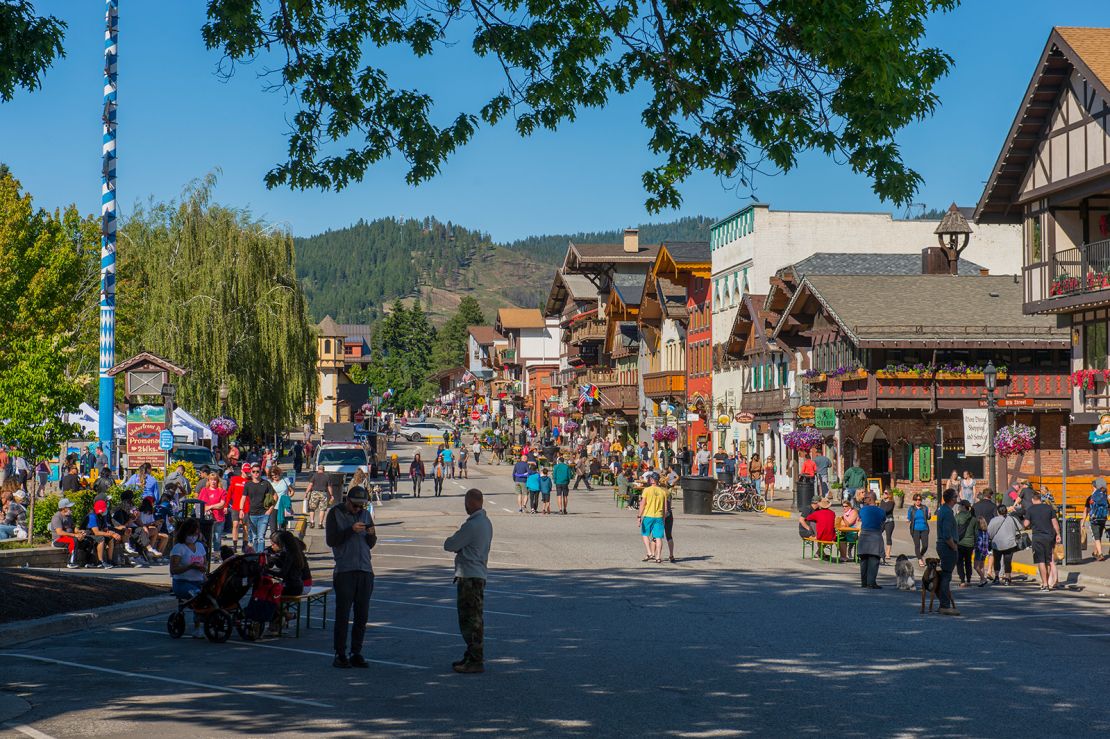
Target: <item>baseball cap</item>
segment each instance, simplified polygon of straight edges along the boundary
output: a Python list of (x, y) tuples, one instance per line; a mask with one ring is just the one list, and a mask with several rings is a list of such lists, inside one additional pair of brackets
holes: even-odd
[(59, 509), (66, 508), (73, 508), (74, 504), (67, 498), (63, 498), (59, 502), (58, 507)]
[(26, 498), (26, 493), (21, 490), (17, 490), (13, 492), (13, 499), (20, 503), (24, 502)]
[(245, 473), (249, 473), (251, 469), (251, 464), (249, 463), (243, 463), (241, 466), (241, 471)]
[(94, 513), (99, 514), (105, 514), (107, 511), (107, 502), (104, 500), (98, 500), (94, 502), (93, 507)]
[(352, 486), (347, 492), (346, 496), (348, 500), (352, 502), (365, 504), (369, 498), (368, 492), (364, 486)]

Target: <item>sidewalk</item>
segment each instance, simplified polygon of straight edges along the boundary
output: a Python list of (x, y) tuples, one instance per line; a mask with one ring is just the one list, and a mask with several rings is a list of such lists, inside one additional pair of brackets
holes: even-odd
[[(1102, 562), (1095, 561), (1093, 554), (1093, 544), (1089, 541), (1087, 550), (1082, 553), (1082, 559), (1079, 565), (1059, 565), (1060, 581), (1062, 585), (1076, 585), (1102, 592), (1110, 593), (1110, 559)], [(894, 544), (891, 552), (895, 556), (900, 553), (913, 553), (913, 546), (905, 518), (905, 508), (895, 509), (895, 519)], [(1013, 570), (1015, 574), (1023, 574), (1033, 578), (1037, 578), (1037, 570), (1032, 559), (1032, 550), (1028, 549), (1015, 554), (1013, 560)], [(785, 507), (793, 502), (784, 498), (775, 500), (776, 507), (768, 507), (766, 514), (796, 522), (798, 514), (795, 509)], [(930, 551), (935, 550), (935, 522), (930, 530)], [(1103, 552), (1110, 558), (1110, 542), (1103, 541)]]

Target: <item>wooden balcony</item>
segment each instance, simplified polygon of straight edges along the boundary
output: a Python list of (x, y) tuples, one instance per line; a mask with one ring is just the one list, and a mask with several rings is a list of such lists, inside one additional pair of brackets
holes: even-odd
[(518, 365), (517, 354), (516, 350), (510, 348), (504, 347), (498, 349), (496, 355), (495, 366), (500, 367)]
[(685, 372), (681, 370), (666, 371), (643, 374), (644, 394), (649, 397), (658, 398), (677, 396), (684, 396), (686, 381)]
[(1044, 261), (1027, 264), (1023, 268), (1024, 312), (1028, 314), (1062, 312), (1079, 305), (1110, 304), (1110, 239), (1058, 251)]
[[(982, 380), (921, 377), (890, 373), (870, 374), (866, 380), (859, 378), (831, 378), (824, 384), (809, 387), (812, 405), (826, 405), (847, 410), (894, 409), (917, 409), (925, 411), (979, 407), (986, 394)], [(1071, 406), (1071, 390), (1069, 376), (1062, 373), (1038, 374), (1015, 370), (1000, 377), (996, 397), (1031, 398), (1034, 404), (1026, 410), (1069, 410)], [(747, 406), (748, 393), (744, 395), (745, 410), (751, 410)]]
[(788, 389), (784, 388), (760, 391), (745, 391), (742, 396), (740, 406), (742, 411), (755, 414), (776, 414), (789, 409)]
[(594, 319), (586, 319), (577, 322), (573, 325), (568, 333), (570, 345), (579, 345), (586, 342), (594, 342), (603, 341), (606, 337), (606, 322)]
[(633, 385), (614, 385), (601, 388), (600, 403), (602, 410), (609, 411), (618, 411), (631, 414), (637, 413), (639, 408), (637, 387)]
[(635, 387), (637, 383), (637, 374), (634, 370), (622, 372), (614, 369), (591, 368), (579, 374), (577, 380), (579, 384), (593, 384), (600, 387), (611, 386), (630, 386)]

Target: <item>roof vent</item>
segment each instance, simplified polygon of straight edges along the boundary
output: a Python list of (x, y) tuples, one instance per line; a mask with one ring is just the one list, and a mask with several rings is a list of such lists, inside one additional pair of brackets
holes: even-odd
[(993, 298), (997, 298), (1000, 297), (1000, 294), (996, 292), (991, 292), (990, 291), (989, 296)]
[(626, 253), (630, 253), (635, 254), (639, 252), (639, 246), (638, 229), (634, 228), (627, 228), (624, 230), (623, 241), (623, 251)]

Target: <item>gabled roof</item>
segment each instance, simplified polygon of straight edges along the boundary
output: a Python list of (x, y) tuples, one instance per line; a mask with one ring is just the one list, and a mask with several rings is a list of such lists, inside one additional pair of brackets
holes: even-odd
[(507, 342), (507, 339), (497, 331), (494, 327), (486, 325), (474, 325), (468, 327), (468, 332), (475, 340), (478, 345), (491, 345), (498, 342)]
[(367, 324), (338, 324), (339, 334), (348, 337), (359, 337), (368, 339), (372, 333), (372, 327)]
[(330, 337), (338, 337), (343, 335), (337, 323), (330, 315), (327, 315), (318, 323), (317, 328), (321, 336)]
[(597, 300), (598, 290), (594, 283), (585, 275), (577, 274), (568, 274), (560, 270), (555, 273), (545, 308), (546, 315), (553, 316), (560, 314), (564, 310), (567, 300), (578, 301)]
[(671, 260), (680, 265), (689, 264), (698, 264), (712, 261), (709, 241), (689, 242), (673, 242), (667, 241), (662, 244)]
[(640, 244), (635, 253), (625, 251), (622, 243), (600, 244), (577, 244), (572, 242), (569, 246), (567, 260), (572, 259), (577, 265), (620, 263), (650, 263), (654, 261), (660, 248), (658, 244), (650, 245)]
[[(776, 275), (781, 277), (792, 271), (798, 279), (808, 275), (920, 275), (922, 270), (922, 259), (921, 252), (902, 254), (876, 253), (817, 253), (777, 271)], [(962, 258), (959, 262), (959, 275), (979, 275), (982, 266)]]
[(183, 376), (190, 371), (181, 367), (161, 357), (150, 352), (140, 352), (140, 353), (114, 366), (105, 373), (109, 377), (114, 377), (120, 373), (125, 372), (139, 366), (150, 365), (177, 376)]
[(501, 308), (498, 312), (497, 326), (502, 330), (511, 329), (523, 329), (544, 328), (546, 324), (543, 314), (536, 308)]
[(642, 299), (643, 293), (647, 280), (647, 275), (638, 273), (615, 273), (612, 279), (612, 286), (613, 290), (624, 305), (629, 307), (638, 306)]
[(1064, 348), (1070, 345), (1069, 330), (1057, 328), (1056, 316), (1023, 315), (1022, 311), (1023, 295), (1022, 285), (1011, 276), (967, 276), (933, 275), (889, 276), (877, 281), (873, 276), (811, 275), (804, 278), (770, 338), (775, 339), (783, 332), (787, 317), (793, 314), (800, 301), (813, 297), (858, 347), (882, 347), (898, 342), (927, 346), (954, 345), (1001, 345), (1022, 344), (1031, 348)]
[(371, 326), (367, 324), (338, 324), (330, 315), (326, 315), (317, 325), (318, 334), (322, 337), (348, 338), (355, 337), (360, 337), (368, 340), (371, 335)]
[(1024, 177), (1036, 155), (1037, 147), (1051, 119), (1055, 102), (1068, 83), (1071, 71), (1076, 69), (1103, 99), (1110, 98), (1110, 28), (1095, 28), (1056, 27), (1051, 31), (1034, 73), (974, 213), (975, 223), (1019, 223), (1022, 216), (1021, 209), (1014, 206)]

